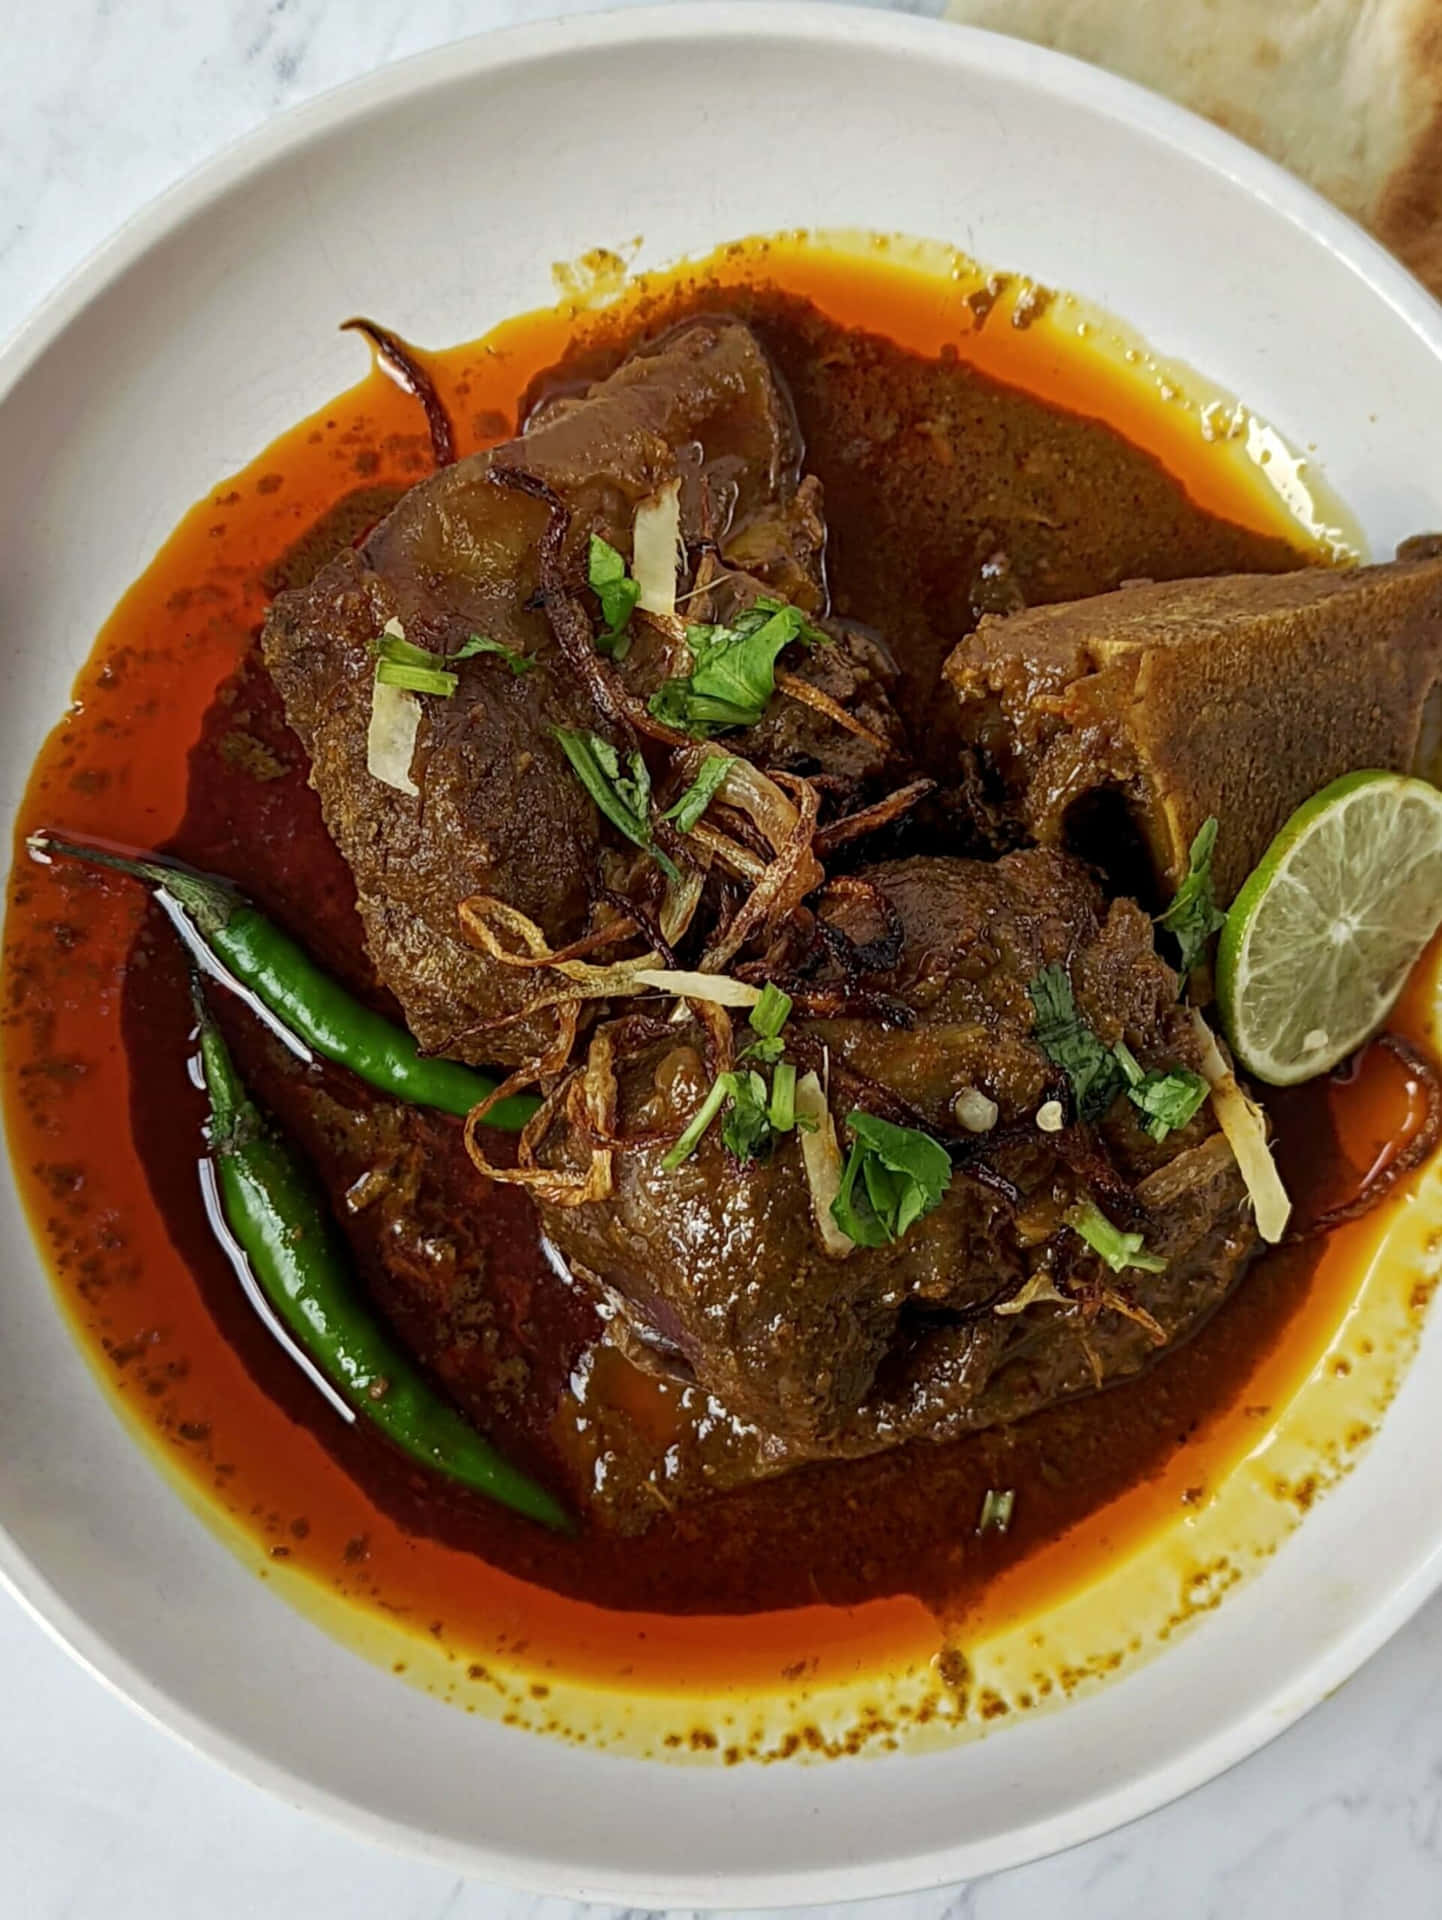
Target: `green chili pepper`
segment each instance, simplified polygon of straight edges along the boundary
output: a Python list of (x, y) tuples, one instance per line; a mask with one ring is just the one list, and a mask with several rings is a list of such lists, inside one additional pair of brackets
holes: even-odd
[(434, 1470), (557, 1531), (573, 1531), (571, 1519), (550, 1493), (511, 1465), (440, 1395), (375, 1322), (350, 1280), (348, 1266), (326, 1209), (296, 1159), (250, 1098), (216, 1024), (203, 1004), (197, 984), (194, 988), (204, 1082), (210, 1105), (208, 1135), (223, 1219), (262, 1295), (304, 1355), (356, 1413), (378, 1427), (400, 1450)]
[[(431, 1107), (462, 1117), (493, 1091), (495, 1082), (456, 1061), (422, 1056), (409, 1032), (363, 1005), (320, 969), (300, 946), (256, 908), (231, 882), (163, 859), (130, 858), (102, 848), (40, 832), (29, 838), (33, 852), (75, 858), (147, 881), (171, 910), (174, 923), (204, 964), (207, 958), (249, 990), (286, 1033), (380, 1090), (410, 1104)], [(520, 1131), (537, 1107), (534, 1095), (509, 1097), (487, 1115), (486, 1125), (509, 1131)]]

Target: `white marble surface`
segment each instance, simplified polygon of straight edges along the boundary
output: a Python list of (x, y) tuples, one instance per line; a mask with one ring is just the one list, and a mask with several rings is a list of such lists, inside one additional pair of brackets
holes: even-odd
[[(300, 1920), (578, 1920), (584, 1910), (516, 1895), (373, 1849), (235, 1781), (149, 1726), (72, 1665), (10, 1601), (0, 1596), (0, 1916), (7, 1920)], [(8, 0), (0, 75), (0, 333), (6, 332), (133, 210), (212, 152), (284, 106), (403, 54), (494, 25), (553, 13), (556, 0), (15, 0)], [(846, 1910), (883, 1920), (1019, 1920), (1040, 1913), (1064, 1920), (1416, 1920), (1442, 1912), (1442, 1602), (1435, 1603), (1341, 1692), (1265, 1752), (1207, 1788), (1129, 1829), (1053, 1860), (948, 1892)]]

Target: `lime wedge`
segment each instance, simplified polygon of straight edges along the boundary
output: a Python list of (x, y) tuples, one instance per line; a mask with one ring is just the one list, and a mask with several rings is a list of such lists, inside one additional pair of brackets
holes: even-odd
[(1294, 1084), (1326, 1071), (1363, 1043), (1381, 1024), (1442, 918), (1442, 792), (1422, 780), (1381, 771), (1361, 771), (1339, 778), (1302, 805), (1284, 825), (1230, 907), (1217, 955), (1217, 994), (1224, 1030), (1237, 1058), (1256, 1078), (1274, 1085)]

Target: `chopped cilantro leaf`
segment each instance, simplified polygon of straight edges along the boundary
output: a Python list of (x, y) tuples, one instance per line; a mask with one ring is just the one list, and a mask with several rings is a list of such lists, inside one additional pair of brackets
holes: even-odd
[(503, 659), (517, 678), (531, 669), (536, 665), (533, 659), (489, 637), (473, 633), (457, 652), (447, 658), (458, 661), (482, 654), (493, 654)]
[(1154, 1070), (1129, 1089), (1129, 1097), (1146, 1117), (1146, 1132), (1157, 1142), (1163, 1142), (1170, 1131), (1186, 1127), (1206, 1099), (1210, 1088), (1202, 1076), (1189, 1069), (1178, 1067), (1166, 1071)]
[(1218, 908), (1214, 895), (1211, 866), (1218, 829), (1218, 819), (1209, 816), (1197, 833), (1190, 847), (1188, 871), (1170, 905), (1157, 923), (1174, 937), (1179, 954), (1178, 968), (1184, 982), (1202, 957), (1211, 936), (1225, 924), (1226, 914)]
[(759, 1038), (743, 1049), (742, 1058), (756, 1060), (768, 1065), (773, 1065), (782, 1059), (785, 1052), (785, 1042), (780, 1036)]
[(383, 657), (377, 663), (375, 678), (379, 683), (398, 687), (413, 692), (436, 694), (449, 699), (453, 695), (459, 682), (456, 674), (431, 666), (421, 666), (402, 660)]
[(673, 1171), (692, 1155), (729, 1096), (728, 1080), (731, 1076), (723, 1074), (714, 1081), (701, 1105), (685, 1129), (664, 1156), (661, 1163), (664, 1170)]
[(674, 864), (654, 842), (649, 813), (651, 784), (649, 772), (639, 750), (629, 755), (624, 772), (617, 747), (599, 735), (558, 727), (554, 733), (579, 780), (606, 819), (626, 838), (649, 853), (669, 879), (679, 878)]
[(739, 1160), (758, 1159), (769, 1149), (773, 1129), (768, 1110), (767, 1087), (761, 1075), (753, 1070), (733, 1070), (718, 1075), (690, 1123), (663, 1158), (661, 1167), (671, 1172), (691, 1156), (718, 1115), (725, 1111), (722, 1132), (723, 1145)]
[(504, 658), (517, 675), (529, 670), (534, 663), (527, 657), (485, 636), (474, 634), (455, 652), (448, 654), (434, 653), (406, 639), (399, 620), (391, 620), (370, 647), (377, 658), (376, 678), (379, 682), (418, 692), (434, 693), (450, 698), (458, 686), (458, 675), (445, 670), (458, 662), (484, 652), (494, 653)]
[(1069, 1210), (1067, 1217), (1068, 1223), (1113, 1272), (1120, 1272), (1129, 1267), (1152, 1272), (1164, 1271), (1167, 1263), (1164, 1259), (1145, 1251), (1143, 1235), (1124, 1231), (1115, 1226), (1092, 1201), (1085, 1199)]
[(717, 752), (709, 754), (695, 778), (676, 802), (662, 817), (675, 823), (679, 831), (689, 833), (697, 825), (734, 762), (734, 757)]
[(444, 657), (407, 640), (400, 622), (394, 619), (383, 628), (379, 637), (369, 642), (371, 653), (382, 661), (426, 667), (436, 667), (445, 665)]
[(1068, 973), (1060, 964), (1053, 964), (1043, 969), (1027, 986), (1036, 1015), (1034, 1036), (1049, 1059), (1067, 1074), (1078, 1119), (1089, 1122), (1103, 1117), (1122, 1086), (1125, 1078), (1121, 1064), (1078, 1013)]
[(596, 638), (597, 651), (623, 660), (631, 645), (626, 629), (640, 597), (640, 584), (629, 576), (624, 557), (600, 535), (591, 534), (588, 552), (588, 582), (599, 599), (604, 628)]
[(774, 1067), (768, 1117), (772, 1130), (778, 1133), (788, 1133), (795, 1129), (797, 1121), (795, 1098), (797, 1070), (793, 1063), (782, 1061)]
[(775, 692), (775, 664), (784, 647), (799, 639), (810, 645), (828, 638), (809, 623), (799, 609), (775, 599), (763, 596), (740, 614), (732, 625), (694, 624), (686, 630), (694, 665), (689, 676), (666, 680), (651, 698), (649, 708), (654, 717), (700, 739), (730, 728), (755, 726)]
[(744, 1050), (743, 1057), (756, 1059), (774, 1066), (783, 1056), (786, 1046), (781, 1034), (792, 1007), (792, 998), (769, 981), (749, 1016), (749, 1024), (758, 1037)]
[(732, 1072), (722, 1076), (727, 1083), (730, 1104), (722, 1126), (723, 1144), (740, 1161), (758, 1158), (768, 1149), (771, 1135), (766, 1085), (761, 1075), (754, 1070)]
[(917, 1221), (940, 1204), (951, 1178), (951, 1163), (946, 1149), (921, 1130), (896, 1125), (861, 1110), (853, 1110), (846, 1121), (853, 1138), (850, 1153), (831, 1212), (836, 1224), (856, 1245), (877, 1246), (899, 1239)]
[(767, 982), (758, 1001), (750, 1010), (749, 1023), (753, 1030), (765, 1040), (771, 1040), (779, 1036), (789, 1017), (793, 1004), (791, 996), (771, 982)]

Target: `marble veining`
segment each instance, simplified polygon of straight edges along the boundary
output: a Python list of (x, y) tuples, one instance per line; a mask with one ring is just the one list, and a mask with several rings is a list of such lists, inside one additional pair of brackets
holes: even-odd
[[(405, 1920), (654, 1920), (657, 1916), (514, 1894), (370, 1847), (232, 1778), (142, 1721), (61, 1654), (11, 1600), (0, 1600), (0, 1916), (34, 1920)], [(383, 63), (474, 31), (552, 14), (561, 0), (184, 0), (54, 0), (22, 8), (12, 1), (0, 78), (0, 333), (9, 333), (46, 294), (128, 216), (210, 154), (281, 108)], [(1341, 1691), (1265, 1751), (1204, 1789), (1129, 1828), (1054, 1859), (961, 1887), (833, 1911), (863, 1920), (1202, 1920), (1419, 1920), (1442, 1913), (1442, 1601), (1435, 1602)], [(940, 0), (917, 0), (914, 11), (938, 12)]]

